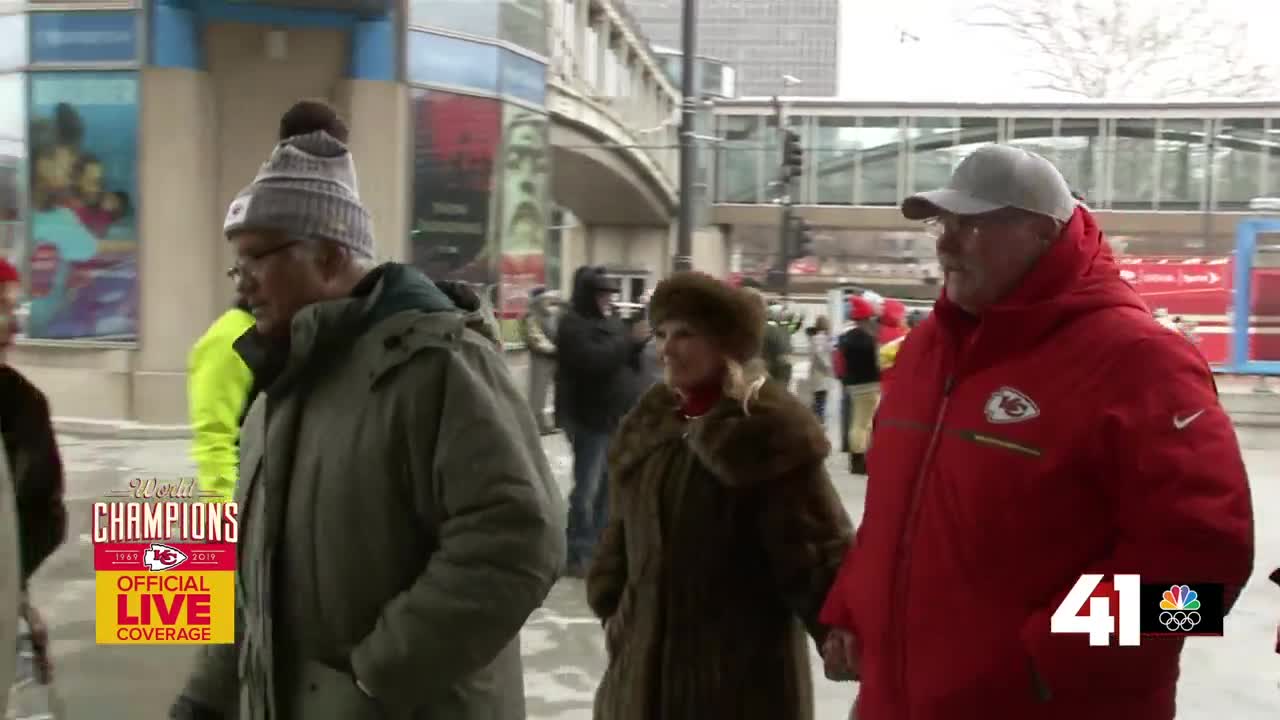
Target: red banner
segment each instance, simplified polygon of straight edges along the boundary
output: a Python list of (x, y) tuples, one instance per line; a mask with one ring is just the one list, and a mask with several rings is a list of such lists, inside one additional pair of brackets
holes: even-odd
[(1225, 314), (1231, 285), (1232, 260), (1227, 257), (1194, 258), (1126, 257), (1117, 258), (1121, 275), (1153, 308), (1162, 307), (1169, 309), (1171, 314)]

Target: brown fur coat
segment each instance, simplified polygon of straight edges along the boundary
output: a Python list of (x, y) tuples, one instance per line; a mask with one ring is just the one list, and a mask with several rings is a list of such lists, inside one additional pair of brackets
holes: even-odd
[(830, 445), (814, 414), (777, 383), (768, 382), (745, 416), (740, 404), (725, 399), (704, 417), (687, 422), (679, 415), (676, 395), (664, 385), (654, 386), (625, 419), (610, 448), (610, 521), (587, 580), (588, 603), (605, 623), (610, 662), (596, 694), (596, 720), (691, 720), (707, 718), (807, 720), (813, 716), (812, 684), (804, 629), (818, 643), (826, 633), (815, 620), (852, 535), (850, 522), (823, 466)]

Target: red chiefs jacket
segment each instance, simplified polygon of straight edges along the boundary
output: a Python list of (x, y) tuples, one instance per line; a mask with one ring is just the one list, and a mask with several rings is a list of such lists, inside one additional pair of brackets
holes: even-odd
[(1232, 425), (1219, 403), (1210, 370), (1191, 343), (1159, 326), (1134, 291), (1122, 281), (1089, 211), (1080, 208), (1060, 238), (1009, 299), (974, 319), (946, 300), (905, 340), (894, 371), (911, 382), (897, 383), (882, 399), (872, 439), (864, 520), (822, 614), (823, 622), (852, 630), (863, 649), (857, 716), (862, 720), (1108, 720), (1167, 720), (1173, 718), (1181, 639), (1144, 639), (1139, 647), (1090, 647), (1086, 635), (1050, 635), (1050, 616), (1082, 573), (1136, 573), (1151, 581), (1224, 582), (1229, 606), (1249, 576), (1253, 560), (1252, 510), (1246, 474)]

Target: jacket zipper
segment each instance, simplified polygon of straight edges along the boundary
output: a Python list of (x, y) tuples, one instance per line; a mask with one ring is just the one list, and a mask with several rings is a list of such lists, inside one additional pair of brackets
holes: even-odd
[(889, 626), (897, 628), (901, 638), (897, 648), (897, 659), (898, 688), (903, 705), (901, 718), (907, 718), (909, 711), (907, 689), (905, 621), (904, 621), (911, 547), (925, 480), (940, 437), (955, 376), (951, 374), (945, 378), (942, 397), (932, 428), (930, 438), (911, 492), (911, 496), (899, 543), (899, 561), (894, 583), (894, 615)]

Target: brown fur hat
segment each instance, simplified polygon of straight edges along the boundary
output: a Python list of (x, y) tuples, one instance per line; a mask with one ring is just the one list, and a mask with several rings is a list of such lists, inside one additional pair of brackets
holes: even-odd
[(679, 320), (687, 322), (704, 333), (717, 339), (720, 348), (733, 359), (744, 363), (756, 357), (761, 351), (766, 320), (764, 298), (749, 290), (733, 287), (705, 273), (693, 271), (684, 271), (675, 273), (658, 284), (653, 294), (649, 309), (651, 326), (655, 327), (668, 320)]

